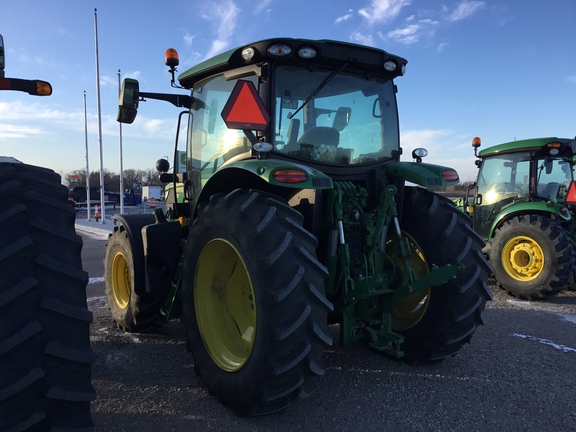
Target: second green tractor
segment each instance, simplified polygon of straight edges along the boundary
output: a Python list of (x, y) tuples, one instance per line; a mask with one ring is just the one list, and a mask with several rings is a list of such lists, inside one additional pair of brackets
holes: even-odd
[(479, 169), (477, 181), (470, 185), (465, 197), (457, 201), (459, 207), (471, 216), (475, 229), (487, 243), (484, 251), (488, 258), (498, 285), (510, 294), (523, 299), (545, 299), (571, 286), (576, 272), (575, 224), (576, 208), (576, 184), (573, 170), (576, 151), (576, 139), (549, 137), (515, 141), (490, 147), (478, 152), (481, 143), (479, 138), (474, 139), (473, 144)]

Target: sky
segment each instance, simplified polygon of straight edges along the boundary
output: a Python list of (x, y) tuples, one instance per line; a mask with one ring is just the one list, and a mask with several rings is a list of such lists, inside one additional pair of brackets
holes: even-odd
[[(270, 37), (338, 40), (372, 46), (408, 59), (406, 75), (397, 79), (402, 159), (410, 162), (412, 149), (423, 146), (430, 154), (423, 161), (450, 166), (458, 170), (462, 181), (474, 180), (477, 172), (471, 142), (476, 135), (482, 138), (482, 148), (513, 140), (540, 137), (574, 138), (576, 134), (576, 0), (260, 0), (166, 0), (162, 1), (94, 0), (0, 0), (0, 29), (6, 49), (6, 77), (49, 80), (54, 89), (50, 97), (37, 97), (19, 92), (0, 91), (0, 155), (14, 157), (26, 163), (48, 167), (65, 177), (70, 171), (86, 169), (85, 118), (88, 131), (88, 161), (91, 172), (102, 167), (116, 173), (120, 171), (120, 126), (115, 120), (118, 102), (118, 75), (139, 79), (141, 91), (178, 93), (170, 87), (170, 76), (163, 61), (166, 48), (175, 48), (180, 56), (179, 73), (218, 53)], [(173, 155), (178, 108), (160, 100), (141, 103), (135, 123), (122, 126), (122, 161), (124, 170), (153, 168), (157, 159)], [(102, 135), (99, 144), (94, 7), (97, 11), (98, 47)]]

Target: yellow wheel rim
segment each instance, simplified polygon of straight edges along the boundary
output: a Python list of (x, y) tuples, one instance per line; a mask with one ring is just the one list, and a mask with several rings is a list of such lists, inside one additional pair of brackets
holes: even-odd
[(501, 259), (503, 267), (510, 277), (521, 282), (527, 282), (536, 279), (543, 271), (545, 262), (543, 250), (535, 240), (526, 236), (516, 236), (509, 240), (503, 247)]
[[(394, 331), (405, 331), (415, 326), (422, 318), (425, 314), (430, 300), (431, 290), (432, 289), (428, 288), (404, 298), (396, 302), (392, 319), (392, 327)], [(429, 268), (421, 249), (414, 239), (406, 233), (403, 233), (409, 240), (411, 254), (409, 259), (413, 270), (417, 278), (423, 277), (429, 273)], [(400, 270), (405, 269), (402, 260), (398, 256), (393, 242), (389, 242), (386, 251), (392, 258)]]
[(125, 257), (121, 252), (117, 252), (114, 256), (112, 264), (111, 275), (113, 295), (116, 303), (121, 309), (125, 309), (128, 305), (130, 301), (131, 291), (131, 280), (130, 271)]
[(229, 372), (240, 370), (247, 362), (253, 350), (256, 333), (256, 322), (257, 318), (255, 297), (252, 282), (246, 265), (237, 249), (230, 243), (223, 239), (214, 239), (205, 246), (200, 255), (196, 268), (194, 294), (195, 308), (199, 330), (205, 346), (213, 361), (222, 369)]

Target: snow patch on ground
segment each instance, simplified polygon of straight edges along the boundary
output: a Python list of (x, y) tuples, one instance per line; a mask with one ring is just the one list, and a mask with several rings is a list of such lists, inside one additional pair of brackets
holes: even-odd
[(560, 350), (564, 352), (572, 352), (576, 353), (576, 349), (563, 345), (554, 343), (553, 341), (532, 336), (515, 333), (514, 332), (513, 336), (518, 337), (525, 339), (534, 341), (547, 345), (554, 347), (556, 349)]

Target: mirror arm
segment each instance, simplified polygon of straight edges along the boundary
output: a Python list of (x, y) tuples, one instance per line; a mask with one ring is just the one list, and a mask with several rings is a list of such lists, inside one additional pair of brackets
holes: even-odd
[(159, 100), (163, 100), (171, 103), (177, 107), (184, 107), (189, 109), (192, 105), (192, 97), (187, 95), (170, 94), (160, 93), (154, 93), (140, 92), (139, 95), (141, 101), (145, 101), (145, 98)]

